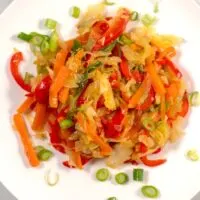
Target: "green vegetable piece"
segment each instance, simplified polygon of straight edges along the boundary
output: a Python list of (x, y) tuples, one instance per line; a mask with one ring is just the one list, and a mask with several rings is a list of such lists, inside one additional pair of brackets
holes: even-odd
[(30, 82), (31, 78), (35, 77), (31, 74), (27, 72), (25, 74), (24, 81), (26, 84), (30, 84)]
[(108, 6), (111, 6), (115, 4), (114, 2), (109, 2), (109, 0), (104, 0), (104, 4)]
[(74, 6), (72, 7), (70, 13), (71, 11), (71, 16), (75, 18), (79, 18), (80, 14), (80, 8), (76, 6)]
[(108, 180), (108, 179), (110, 175), (110, 173), (108, 169), (104, 168), (100, 169), (96, 172), (96, 179), (102, 182)]
[(153, 9), (154, 13), (158, 13), (159, 11), (159, 5), (157, 1), (154, 5), (154, 11)]
[(28, 42), (32, 39), (32, 36), (23, 32), (19, 33), (17, 37), (22, 40)]
[(35, 36), (40, 36), (44, 38), (42, 39), (49, 41), (50, 39), (51, 38), (47, 35), (44, 35), (36, 32), (32, 32), (31, 31), (30, 36), (34, 37)]
[(38, 159), (42, 161), (48, 161), (51, 157), (52, 159), (53, 154), (50, 150), (44, 149), (42, 149), (38, 154)]
[(35, 37), (34, 35), (30, 41), (30, 43), (36, 46), (40, 47), (40, 46), (42, 43), (44, 39), (44, 37), (40, 35), (36, 35)]
[(115, 179), (116, 183), (120, 184), (124, 184), (128, 182), (129, 180), (129, 178), (127, 174), (125, 173), (118, 173), (115, 177)]
[(59, 37), (56, 31), (54, 31), (51, 36), (50, 38), (49, 45), (49, 50), (52, 52), (56, 52), (58, 47), (58, 41)]
[(38, 153), (44, 149), (45, 149), (43, 146), (39, 145), (40, 146), (36, 146), (35, 149), (37, 153)]
[(123, 45), (129, 45), (133, 43), (133, 41), (126, 36), (125, 35), (121, 35), (119, 38), (119, 43)]
[(37, 72), (38, 76), (40, 74), (47, 74), (48, 72), (47, 68), (44, 66), (37, 65)]
[(196, 150), (189, 150), (186, 155), (188, 159), (190, 159), (192, 161), (198, 161), (199, 160), (199, 156)]
[(114, 42), (102, 49), (102, 51), (107, 52), (111, 52), (114, 48), (117, 42), (118, 41), (114, 41)]
[(156, 126), (154, 122), (151, 118), (144, 118), (143, 120), (142, 118), (142, 123), (144, 127), (145, 128), (150, 131), (151, 131), (155, 130)]
[(142, 16), (141, 20), (144, 25), (148, 27), (153, 25), (157, 20), (158, 19), (154, 16), (148, 15), (150, 14), (144, 14), (146, 15)]
[(66, 120), (62, 120), (59, 124), (62, 130), (63, 129), (67, 129), (73, 126), (74, 124), (74, 122), (70, 119), (64, 119)]
[(151, 198), (157, 198), (159, 196), (159, 192), (157, 188), (153, 186), (149, 185), (145, 185), (147, 186), (143, 186), (141, 189), (142, 194), (146, 197)]
[(115, 197), (110, 197), (106, 200), (117, 200), (117, 198)]
[(200, 93), (196, 91), (195, 91), (189, 94), (189, 101), (191, 106), (199, 106), (200, 104)]
[(131, 19), (130, 17), (131, 21), (138, 21), (139, 17), (139, 13), (137, 11), (133, 11), (131, 15)]
[(77, 40), (74, 40), (73, 47), (72, 46), (72, 50), (75, 54), (79, 49), (83, 48), (82, 47), (81, 43)]
[(138, 181), (143, 181), (144, 177), (144, 170), (140, 168), (136, 168), (138, 169), (134, 169), (133, 172), (133, 180)]
[(57, 22), (55, 20), (51, 19), (46, 19), (45, 24), (46, 27), (50, 29), (55, 29), (57, 25)]
[(44, 40), (43, 41), (40, 47), (40, 50), (43, 55), (47, 54), (49, 52), (49, 48), (50, 46), (48, 41)]

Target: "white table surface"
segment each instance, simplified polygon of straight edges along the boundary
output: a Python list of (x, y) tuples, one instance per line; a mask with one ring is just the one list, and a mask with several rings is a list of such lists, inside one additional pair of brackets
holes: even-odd
[[(16, 200), (16, 198), (5, 188), (1, 182), (0, 183), (0, 200)], [(13, 0), (0, 0), (0, 15), (4, 10)], [(192, 199), (190, 200), (200, 200), (200, 192)], [(200, 0), (198, 0), (199, 1), (200, 3)]]

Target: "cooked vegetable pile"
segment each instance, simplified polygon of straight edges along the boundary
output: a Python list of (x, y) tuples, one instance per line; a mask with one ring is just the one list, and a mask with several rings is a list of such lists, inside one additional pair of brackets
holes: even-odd
[[(39, 138), (43, 132), (43, 139), (47, 137), (47, 144), (49, 138), (51, 145), (58, 151), (69, 156), (68, 160), (62, 163), (67, 167), (82, 169), (87, 162), (93, 159), (100, 159), (105, 158), (106, 165), (115, 168), (125, 163), (142, 163), (151, 167), (161, 165), (167, 161), (163, 159), (153, 160), (148, 159), (148, 155), (160, 152), (167, 143), (176, 141), (182, 134), (181, 124), (188, 112), (190, 107), (187, 89), (181, 72), (172, 60), (176, 55), (175, 47), (182, 42), (181, 38), (171, 35), (159, 35), (151, 26), (157, 19), (145, 14), (140, 21), (144, 24), (134, 23), (131, 31), (126, 32), (127, 24), (132, 21), (137, 21), (139, 17), (137, 12), (133, 12), (125, 8), (120, 8), (114, 16), (105, 16), (105, 4), (99, 4), (90, 7), (77, 24), (77, 37), (66, 41), (62, 40), (57, 31), (58, 24), (55, 20), (47, 19), (44, 25), (51, 30), (51, 35), (45, 35), (34, 32), (30, 33), (20, 33), (17, 37), (28, 43), (35, 58), (34, 64), (37, 70), (37, 75), (26, 73), (24, 78), (18, 70), (23, 59), (23, 55), (20, 51), (15, 52), (10, 61), (10, 67), (13, 77), (20, 87), (26, 91), (25, 100), (14, 116), (14, 124), (21, 138), (26, 154), (31, 166), (38, 166), (40, 162), (48, 160), (53, 154), (48, 150), (40, 149), (39, 156), (25, 123), (25, 117), (32, 115), (27, 122), (31, 123), (31, 128)], [(105, 169), (98, 172), (97, 176), (99, 180), (103, 181), (109, 177), (109, 173)], [(125, 174), (121, 173), (116, 176), (116, 180), (119, 184), (123, 184), (129, 179)], [(152, 187), (144, 187), (142, 191), (150, 196), (158, 192)], [(136, 170), (133, 178), (139, 181), (143, 179), (143, 171)], [(71, 15), (78, 19), (81, 9), (73, 7)], [(194, 101), (198, 98), (194, 94), (190, 98)]]

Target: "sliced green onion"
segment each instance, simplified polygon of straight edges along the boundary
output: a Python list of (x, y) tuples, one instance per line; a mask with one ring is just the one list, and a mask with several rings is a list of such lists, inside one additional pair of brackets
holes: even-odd
[(50, 186), (54, 186), (58, 183), (59, 179), (59, 174), (57, 173), (54, 174), (50, 172), (52, 171), (50, 169), (45, 175), (45, 179), (46, 183)]
[(24, 81), (26, 84), (30, 84), (30, 82), (31, 78), (35, 77), (31, 74), (27, 72), (25, 74)]
[(72, 51), (76, 53), (78, 50), (82, 48), (82, 47), (81, 43), (77, 40), (74, 40), (72, 48)]
[(139, 18), (139, 13), (137, 11), (133, 11), (131, 15), (131, 18), (129, 18), (133, 21), (137, 21)]
[(39, 145), (35, 147), (36, 152), (38, 153), (42, 150), (45, 149), (43, 146)]
[(37, 65), (37, 72), (38, 76), (40, 74), (47, 74), (48, 72), (47, 68), (44, 66)]
[(145, 185), (147, 186), (143, 186), (141, 189), (142, 194), (146, 197), (151, 198), (157, 198), (159, 196), (159, 192), (157, 188), (153, 186), (149, 185)]
[(125, 173), (118, 173), (115, 177), (115, 179), (116, 183), (120, 184), (124, 184), (128, 182), (129, 180), (129, 178), (127, 174)]
[(106, 200), (117, 200), (117, 198), (115, 197), (110, 197)]
[(62, 130), (63, 129), (67, 129), (73, 126), (74, 124), (74, 122), (70, 119), (67, 119), (63, 120), (59, 123)]
[(49, 48), (50, 46), (48, 41), (44, 40), (43, 41), (40, 47), (40, 50), (43, 55), (47, 54), (49, 52)]
[(109, 0), (104, 0), (104, 4), (108, 6), (111, 6), (115, 4), (114, 2), (109, 2)]
[(50, 47), (49, 45), (49, 50), (52, 52), (56, 52), (58, 47), (58, 41), (59, 37), (56, 31), (54, 31), (51, 36), (50, 39), (49, 43)]
[(143, 181), (144, 177), (144, 170), (139, 168), (135, 169), (133, 171), (133, 180), (138, 181)]
[(200, 93), (196, 91), (189, 94), (189, 101), (192, 106), (199, 106), (200, 104)]
[(46, 27), (50, 29), (55, 29), (57, 25), (57, 22), (55, 20), (51, 19), (46, 19), (45, 24)]
[(158, 13), (159, 11), (159, 5), (157, 1), (154, 5), (154, 11), (153, 9), (154, 13)]
[(42, 149), (38, 154), (38, 159), (42, 161), (48, 161), (51, 157), (52, 159), (53, 154), (50, 150), (44, 149)]
[(73, 6), (71, 9), (71, 16), (75, 18), (78, 18), (80, 15), (80, 8), (76, 6)]
[(154, 16), (148, 15), (150, 14), (144, 14), (146, 15), (142, 16), (141, 20), (144, 25), (148, 27), (148, 26), (152, 26), (157, 20), (158, 19)]
[(117, 41), (114, 41), (114, 42), (102, 49), (102, 51), (107, 52), (111, 52), (115, 46)]
[(33, 36), (31, 40), (30, 39), (31, 44), (36, 45), (34, 46), (39, 46), (39, 48), (42, 43), (44, 39), (44, 37), (40, 35), (35, 35), (37, 36)]
[(129, 45), (133, 43), (133, 41), (126, 36), (125, 35), (121, 35), (119, 38), (119, 43), (123, 45)]
[(104, 181), (108, 180), (108, 179), (110, 175), (110, 173), (108, 169), (104, 168), (100, 169), (96, 172), (96, 179), (103, 182)]
[(155, 122), (150, 118), (143, 118), (142, 121), (142, 123), (144, 127), (145, 128), (150, 131), (151, 131), (155, 130), (156, 126), (155, 127)]
[(188, 159), (190, 159), (192, 161), (198, 161), (199, 160), (199, 156), (196, 150), (189, 150), (186, 155)]
[(32, 39), (32, 36), (29, 34), (23, 33), (25, 32), (20, 32), (22, 33), (19, 33), (17, 37), (22, 40), (28, 42)]
[(94, 63), (90, 64), (87, 68), (87, 72), (89, 73), (93, 71), (98, 67), (103, 64), (102, 63), (101, 61), (97, 61)]
[(36, 32), (32, 32), (31, 31), (30, 36), (34, 37), (35, 36), (40, 36), (44, 38), (42, 39), (49, 41), (50, 39), (51, 38), (47, 35), (44, 35)]

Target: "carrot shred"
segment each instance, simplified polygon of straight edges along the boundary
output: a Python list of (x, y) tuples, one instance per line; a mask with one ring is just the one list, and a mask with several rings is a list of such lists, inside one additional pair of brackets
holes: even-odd
[(36, 152), (33, 147), (31, 140), (30, 141), (28, 130), (24, 120), (21, 114), (20, 113), (16, 113), (13, 118), (14, 124), (18, 132), (20, 137), (23, 144), (24, 150), (31, 166), (34, 167), (35, 167), (39, 166), (40, 162), (36, 154)]
[(68, 98), (69, 94), (69, 88), (64, 87), (60, 90), (59, 94), (58, 99), (59, 97), (59, 101), (63, 104), (65, 104)]
[(159, 76), (156, 71), (155, 65), (151, 62), (153, 61), (147, 61), (147, 65), (146, 66), (147, 72), (150, 76), (150, 78), (152, 82), (153, 87), (156, 92), (157, 93), (162, 96), (162, 94), (163, 96), (166, 92), (165, 88)]
[(46, 120), (47, 114), (46, 109), (46, 105), (44, 104), (37, 103), (36, 106), (36, 111), (34, 119), (32, 125), (32, 129), (35, 130), (42, 130), (44, 127)]
[(127, 107), (132, 108), (133, 108), (137, 105), (147, 89), (148, 82), (149, 80), (147, 75), (139, 88), (136, 92), (134, 95), (133, 93), (133, 95), (129, 101), (129, 106)]
[(165, 95), (161, 96), (161, 108), (160, 106), (161, 119), (164, 120), (165, 119), (166, 109), (165, 96), (163, 96)]
[(25, 113), (35, 101), (35, 98), (33, 97), (27, 97), (27, 98), (20, 106), (17, 110), (18, 113)]
[(72, 157), (75, 164), (77, 168), (82, 169), (83, 167), (81, 157), (80, 152), (78, 152), (72, 151)]
[(58, 104), (58, 97), (57, 97), (59, 92), (64, 85), (66, 80), (69, 75), (70, 71), (67, 67), (63, 66), (62, 66), (56, 77), (53, 82), (50, 88), (49, 102), (50, 106), (50, 107), (55, 108), (57, 108)]
[(167, 94), (167, 98), (170, 99), (170, 98), (174, 99), (178, 96), (180, 88), (180, 83), (178, 82), (173, 82), (173, 84), (172, 82), (166, 90)]
[(59, 71), (61, 67), (65, 65), (66, 57), (67, 59), (68, 51), (66, 50), (62, 49), (57, 53), (55, 62), (54, 67), (54, 72), (56, 76)]

